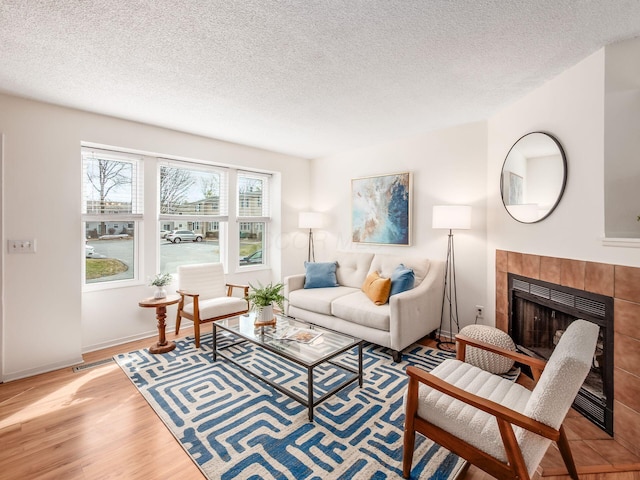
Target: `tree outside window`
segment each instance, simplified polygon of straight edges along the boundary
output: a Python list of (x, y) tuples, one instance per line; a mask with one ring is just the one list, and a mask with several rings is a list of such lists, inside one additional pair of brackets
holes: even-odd
[(165, 235), (159, 239), (160, 253), (160, 271), (174, 273), (179, 265), (220, 261), (221, 253), (220, 223), (228, 221), (227, 212), (227, 174), (224, 170), (205, 166), (195, 166), (182, 165), (177, 162), (160, 165), (160, 230), (177, 231), (174, 235)]
[(83, 187), (83, 217), (85, 228), (85, 280), (87, 284), (113, 281), (130, 280), (136, 278), (136, 238), (137, 220), (141, 218), (142, 208), (139, 174), (140, 163), (138, 158), (112, 152), (83, 148), (82, 154), (84, 178)]

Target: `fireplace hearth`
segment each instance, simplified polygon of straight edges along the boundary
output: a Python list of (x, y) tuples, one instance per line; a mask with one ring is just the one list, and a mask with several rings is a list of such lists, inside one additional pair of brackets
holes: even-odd
[(509, 333), (521, 352), (547, 361), (567, 326), (573, 321), (580, 318), (597, 324), (600, 328), (600, 334), (591, 370), (577, 396), (573, 407), (596, 425), (609, 434), (613, 434), (613, 298), (554, 284), (509, 273), (508, 277), (509, 307)]

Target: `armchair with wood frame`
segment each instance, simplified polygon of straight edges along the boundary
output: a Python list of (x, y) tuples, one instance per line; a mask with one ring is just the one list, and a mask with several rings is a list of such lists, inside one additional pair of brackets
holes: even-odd
[[(547, 362), (487, 344), (457, 334), (457, 359), (445, 360), (429, 373), (412, 366), (408, 366), (409, 385), (405, 396), (406, 408), (403, 461), (403, 476), (408, 479), (411, 472), (416, 431), (422, 434), (496, 478), (528, 480), (534, 473), (552, 441), (556, 442), (571, 478), (578, 480), (577, 471), (562, 423), (591, 367), (600, 328), (596, 324), (582, 320), (575, 320), (567, 328)], [(467, 347), (480, 348), (515, 360), (530, 367), (536, 384), (532, 391), (519, 384), (464, 362)]]
[[(238, 285), (225, 282), (224, 270), (222, 263), (208, 263), (204, 264), (184, 265), (178, 267), (178, 288), (177, 292), (181, 297), (178, 304), (176, 323), (176, 333), (178, 335), (182, 318), (187, 318), (193, 322), (196, 348), (200, 348), (200, 326), (206, 323), (243, 314), (248, 312), (248, 303), (245, 298), (248, 293), (249, 285)], [(235, 288), (243, 290), (243, 297), (232, 296)]]

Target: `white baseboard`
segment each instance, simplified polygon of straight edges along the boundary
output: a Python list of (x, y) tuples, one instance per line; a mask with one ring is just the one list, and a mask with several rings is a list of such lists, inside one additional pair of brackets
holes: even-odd
[(150, 330), (152, 331), (145, 332), (131, 336), (114, 339), (96, 344), (85, 346), (83, 346), (81, 352), (83, 354), (99, 350), (116, 346), (135, 341), (139, 340), (158, 336), (157, 330)]
[(30, 369), (7, 374), (4, 375), (2, 381), (7, 382), (17, 380), (53, 371), (83, 363), (82, 357), (80, 357), (72, 360), (71, 359), (63, 361), (45, 365)]
[[(83, 346), (81, 350), (82, 354), (116, 346), (131, 342), (153, 337), (158, 337), (158, 332), (156, 328), (142, 333), (130, 336), (113, 339), (108, 341), (90, 345)], [(181, 328), (189, 328), (192, 324), (192, 322), (184, 318), (181, 325)], [(175, 331), (175, 324), (166, 326), (166, 331), (171, 332)]]

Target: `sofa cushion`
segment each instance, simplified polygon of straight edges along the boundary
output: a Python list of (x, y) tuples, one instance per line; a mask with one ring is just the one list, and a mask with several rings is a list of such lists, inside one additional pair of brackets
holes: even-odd
[(395, 295), (411, 289), (414, 287), (415, 279), (415, 272), (401, 263), (396, 268), (391, 275), (391, 287), (389, 296)]
[(304, 288), (307, 289), (315, 288), (336, 287), (338, 286), (336, 275), (337, 262), (305, 262), (305, 281)]
[(390, 311), (389, 304), (380, 305), (376, 305), (361, 291), (357, 291), (348, 295), (337, 298), (331, 303), (331, 313), (335, 316), (357, 324), (385, 331), (389, 331), (390, 327)]
[(351, 294), (358, 291), (357, 289), (339, 286), (337, 287), (307, 289), (300, 289), (289, 292), (288, 299), (289, 304), (302, 309), (322, 314), (331, 315), (331, 305), (334, 300), (343, 296)]
[(371, 272), (366, 278), (361, 289), (374, 304), (381, 305), (387, 303), (391, 286), (391, 278), (383, 278), (376, 272)]
[(374, 258), (373, 258), (369, 272), (374, 271), (378, 271), (382, 277), (388, 277), (390, 278), (396, 267), (400, 264), (402, 264), (414, 271), (415, 277), (414, 287), (417, 287), (424, 279), (429, 271), (430, 265), (430, 261), (425, 258), (400, 255), (380, 254), (375, 254)]
[(341, 285), (360, 289), (368, 273), (374, 254), (370, 253), (350, 252), (344, 251), (337, 253), (336, 258), (338, 265), (336, 273), (338, 283)]

